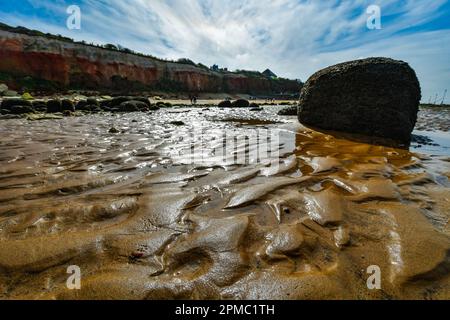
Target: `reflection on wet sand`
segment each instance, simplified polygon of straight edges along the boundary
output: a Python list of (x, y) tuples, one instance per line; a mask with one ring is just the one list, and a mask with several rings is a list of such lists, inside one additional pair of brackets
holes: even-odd
[[(355, 142), (307, 129), (268, 110), (257, 114), (245, 111), (191, 109), (175, 113), (161, 111), (151, 114), (100, 115), (33, 122), (22, 120), (2, 121), (0, 127), (0, 298), (115, 299), (217, 299), (342, 299), (446, 299), (450, 298), (450, 231), (448, 224), (450, 209), (450, 158), (443, 156), (426, 156), (399, 149)], [(276, 147), (266, 140), (258, 140), (257, 147), (276, 148), (278, 158), (236, 164), (234, 155), (215, 156), (212, 152), (197, 163), (189, 152), (196, 143), (209, 151), (222, 143), (222, 132), (245, 136), (256, 127), (279, 132), (280, 142)], [(66, 267), (77, 264), (82, 270), (82, 290), (68, 290)], [(382, 290), (368, 290), (366, 269), (372, 265), (380, 266)], [(190, 133), (202, 126), (201, 137)], [(174, 121), (184, 121), (184, 126), (167, 124)], [(111, 127), (117, 128), (119, 133), (108, 133)]]

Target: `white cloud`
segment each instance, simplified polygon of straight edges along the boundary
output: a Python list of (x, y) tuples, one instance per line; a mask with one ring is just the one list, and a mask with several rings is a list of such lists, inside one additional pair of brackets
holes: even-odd
[[(1, 19), (14, 24), (20, 24), (50, 32), (59, 33), (78, 39), (102, 43), (117, 43), (135, 50), (170, 59), (185, 57), (209, 65), (216, 63), (231, 69), (246, 69), (263, 70), (268, 67), (281, 76), (305, 79), (315, 71), (330, 64), (368, 56), (390, 56), (408, 61), (416, 69), (424, 89), (424, 98), (441, 90), (450, 85), (449, 39), (450, 31), (403, 33), (408, 27), (418, 27), (437, 18), (443, 12), (439, 10), (447, 0), (436, 0), (432, 2), (425, 0), (366, 0), (344, 1), (331, 0), (321, 1), (297, 0), (248, 0), (238, 1), (216, 0), (85, 0), (81, 6), (83, 16), (82, 31), (68, 31), (64, 26), (49, 22), (38, 14), (34, 18), (8, 15)], [(381, 5), (383, 29), (370, 31), (366, 29), (366, 8), (373, 3)], [(28, 0), (38, 9), (44, 9), (57, 15), (65, 15), (64, 1), (53, 2), (38, 0)]]

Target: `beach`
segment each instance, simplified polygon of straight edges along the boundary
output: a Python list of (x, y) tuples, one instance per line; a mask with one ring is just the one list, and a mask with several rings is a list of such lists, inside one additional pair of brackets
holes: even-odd
[[(300, 124), (295, 116), (277, 116), (282, 106), (265, 105), (265, 101), (258, 101), (263, 111), (217, 108), (216, 101), (198, 101), (201, 106), (187, 107), (187, 101), (171, 100), (172, 107), (149, 112), (88, 114), (35, 121), (24, 118), (0, 120), (0, 299), (450, 299), (450, 231), (448, 223), (450, 212), (450, 112), (445, 108), (421, 108), (410, 150), (360, 142), (336, 134), (316, 131)], [(67, 286), (67, 268), (74, 265), (80, 268), (82, 277), (80, 290), (69, 290)], [(381, 290), (369, 290), (367, 284), (370, 266), (378, 266), (381, 273)]]

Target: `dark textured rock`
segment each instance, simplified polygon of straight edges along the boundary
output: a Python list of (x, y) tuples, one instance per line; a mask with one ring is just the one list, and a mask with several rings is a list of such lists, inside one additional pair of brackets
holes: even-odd
[(85, 111), (90, 111), (91, 109), (87, 101), (86, 100), (82, 100), (78, 102), (75, 107), (76, 110)]
[(278, 115), (283, 116), (297, 116), (298, 112), (298, 106), (294, 105), (296, 106), (292, 106), (285, 108), (284, 108), (278, 112)]
[(6, 92), (9, 90), (8, 86), (4, 84), (0, 84), (0, 95), (4, 95), (2, 94)]
[(62, 110), (62, 105), (60, 100), (49, 100), (47, 103), (47, 112), (50, 113), (54, 113), (61, 112)]
[(250, 104), (249, 101), (248, 101), (244, 99), (239, 99), (237, 100), (232, 103), (232, 107), (241, 108), (248, 108)]
[(32, 106), (32, 104), (30, 101), (21, 99), (6, 99), (2, 101), (1, 108), (4, 109), (9, 110), (14, 106)]
[(231, 108), (232, 106), (232, 105), (231, 101), (227, 100), (220, 102), (218, 105), (219, 108)]
[(182, 121), (173, 121), (169, 123), (176, 126), (183, 126), (186, 124)]
[(88, 105), (98, 106), (100, 105), (97, 99), (93, 98), (88, 98), (86, 101)]
[(148, 109), (148, 105), (145, 103), (140, 101), (130, 100), (132, 101), (127, 101), (120, 104), (120, 111), (123, 112), (128, 112), (147, 111)]
[(148, 98), (144, 97), (134, 97), (133, 100), (135, 101), (139, 101), (144, 103), (148, 105), (149, 107), (151, 104)]
[(83, 101), (79, 101), (76, 106), (75, 109), (79, 111), (92, 112), (101, 112), (104, 110), (97, 104), (89, 104), (87, 100), (81, 100)]
[(42, 100), (35, 100), (31, 102), (31, 103), (34, 109), (35, 108), (39, 106), (46, 106), (46, 102)]
[(67, 99), (65, 99), (61, 101), (61, 111), (67, 111), (74, 112), (75, 110), (75, 108), (73, 102)]
[(111, 100), (103, 100), (99, 102), (100, 107), (106, 110), (112, 109), (111, 108)]
[(10, 109), (10, 113), (13, 114), (20, 114), (33, 113), (36, 111), (30, 106), (12, 106)]
[(40, 104), (33, 104), (33, 107), (36, 111), (41, 112), (46, 112), (47, 110), (47, 105), (44, 103)]
[(116, 107), (120, 106), (122, 103), (133, 100), (133, 98), (132, 97), (120, 96), (119, 97), (115, 97), (110, 100), (109, 105), (109, 106), (113, 108)]
[(151, 111), (155, 111), (160, 110), (160, 107), (156, 105), (150, 105), (152, 106), (148, 107), (148, 110)]
[(265, 110), (256, 103), (251, 103), (249, 106), (250, 110), (249, 108), (249, 111), (261, 111)]
[(168, 102), (164, 102), (160, 101), (156, 103), (156, 106), (159, 108), (171, 108), (174, 106), (170, 103)]
[(90, 105), (87, 107), (89, 107), (91, 112), (94, 113), (99, 113), (104, 111), (101, 107), (94, 105)]
[(387, 138), (403, 145), (409, 145), (412, 131), (416, 123), (418, 108), (421, 97), (420, 84), (414, 71), (407, 63), (386, 58), (371, 58), (343, 63), (329, 67), (318, 72), (311, 76), (302, 89), (298, 114), (299, 121), (304, 124), (323, 129), (362, 134), (371, 137)]

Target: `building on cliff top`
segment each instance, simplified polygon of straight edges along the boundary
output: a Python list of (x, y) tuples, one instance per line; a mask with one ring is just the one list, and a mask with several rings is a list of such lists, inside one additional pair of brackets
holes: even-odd
[(263, 75), (268, 78), (277, 78), (278, 76), (269, 69), (267, 69), (263, 72), (262, 73)]

